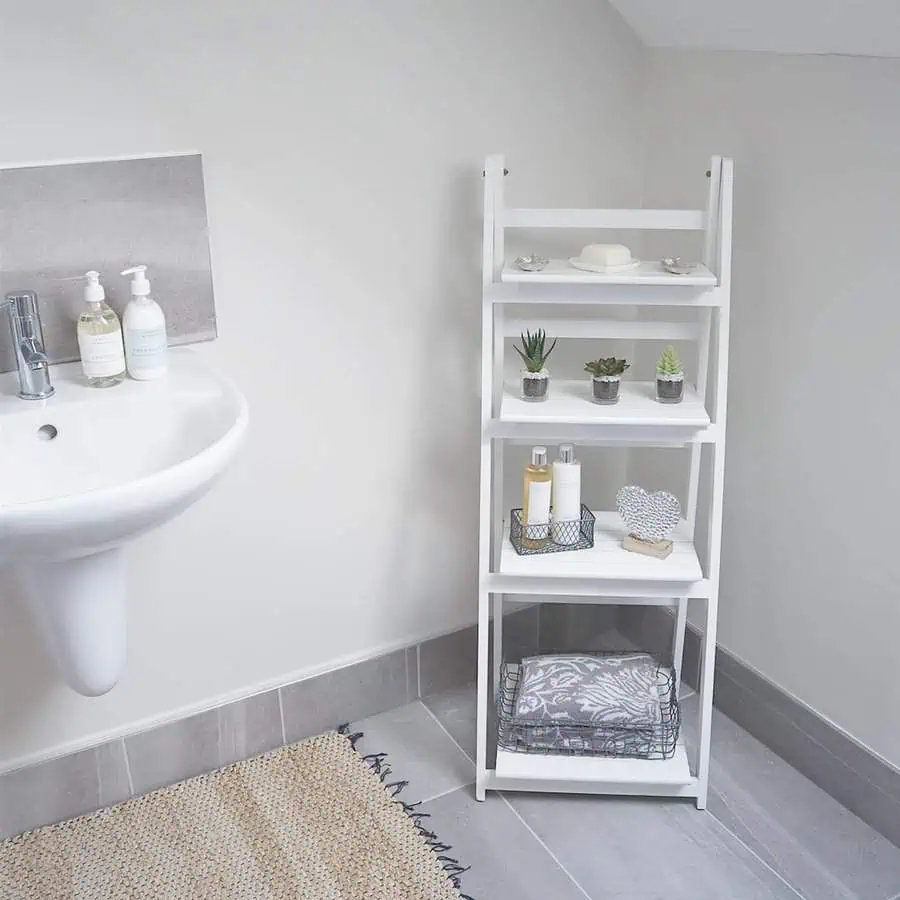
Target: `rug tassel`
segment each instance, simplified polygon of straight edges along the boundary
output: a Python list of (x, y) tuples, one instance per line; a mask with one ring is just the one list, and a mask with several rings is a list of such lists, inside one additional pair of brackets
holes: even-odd
[(387, 785), (385, 788), (392, 791), (391, 797), (396, 797), (404, 788), (408, 786), (409, 782), (405, 780), (401, 780)]
[[(417, 832), (431, 851), (436, 854), (436, 859), (448, 880), (455, 890), (460, 891), (458, 900), (475, 900), (469, 895), (461, 893), (461, 885), (460, 876), (471, 869), (462, 865), (458, 860), (445, 854), (453, 847), (440, 841), (436, 834), (422, 824), (423, 820), (431, 818), (431, 813), (416, 811), (422, 801), (410, 804), (396, 797), (408, 786), (409, 782), (405, 780), (386, 783), (393, 771), (387, 760), (388, 754), (382, 752), (361, 755), (361, 759), (367, 763), (370, 769), (390, 793), (395, 803), (399, 804), (414, 826)], [(337, 731), (349, 740), (352, 748), (356, 751), (358, 741), (364, 736), (363, 732), (351, 733), (349, 722), (339, 726)]]
[(350, 733), (350, 727), (349, 723), (344, 723), (337, 727), (338, 733), (347, 737), (351, 744), (352, 749), (356, 750), (356, 746), (359, 740), (364, 736), (363, 732)]

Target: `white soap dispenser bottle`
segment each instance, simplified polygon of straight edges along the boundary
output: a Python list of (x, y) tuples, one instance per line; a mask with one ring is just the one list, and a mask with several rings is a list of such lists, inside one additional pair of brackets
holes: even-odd
[(122, 271), (123, 276), (132, 275), (131, 289), (132, 299), (126, 307), (123, 318), (124, 342), (128, 373), (135, 380), (154, 380), (165, 376), (167, 372), (167, 355), (168, 347), (165, 317), (162, 309), (150, 294), (150, 283), (146, 276), (146, 266), (139, 265)]
[(105, 291), (99, 280), (99, 272), (90, 271), (85, 274), (87, 281), (84, 294), (86, 307), (80, 316), (77, 325), (77, 338), (84, 374), (89, 384), (95, 387), (106, 387), (118, 384), (124, 380), (126, 367), (123, 349), (122, 331), (118, 317), (105, 301)]

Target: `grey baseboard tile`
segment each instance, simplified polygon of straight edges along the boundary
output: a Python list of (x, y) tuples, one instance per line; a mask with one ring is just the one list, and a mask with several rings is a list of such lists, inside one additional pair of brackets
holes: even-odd
[[(343, 722), (354, 722), (403, 705), (427, 694), (470, 684), (475, 678), (476, 628), (469, 628), (232, 703), (81, 752), (0, 775), (0, 840), (28, 830), (90, 812), (185, 779), (331, 729)], [(514, 653), (537, 647), (538, 607), (513, 610), (505, 619), (505, 641)]]
[(278, 691), (272, 690), (158, 727), (126, 738), (125, 742), (134, 793), (138, 795), (276, 748), (283, 743)]
[[(827, 721), (767, 680), (723, 648), (717, 647), (714, 704), (721, 711), (891, 841), (900, 847), (900, 772), (855, 742)], [(629, 608), (620, 615), (619, 627), (648, 650), (659, 652), (659, 642), (664, 639), (667, 647), (674, 619), (666, 610), (658, 607)], [(689, 625), (685, 641), (684, 670), (686, 681), (698, 690), (702, 640), (698, 631)]]
[(576, 651), (590, 649), (602, 635), (616, 627), (617, 621), (616, 606), (604, 604), (576, 603), (554, 603), (540, 604), (539, 635), (539, 643), (542, 650)]
[[(641, 648), (664, 658), (669, 657), (671, 653), (675, 618), (665, 607), (653, 607), (628, 606), (620, 607), (617, 623), (619, 630)], [(701, 640), (699, 633), (689, 625), (686, 632), (681, 674), (682, 680), (697, 691), (699, 685)]]
[(116, 740), (100, 746), (5, 774), (0, 779), (0, 840), (48, 824), (85, 814), (128, 799), (130, 792), (127, 763), (122, 740)]
[(286, 742), (291, 743), (329, 730), (344, 722), (352, 722), (405, 704), (411, 701), (407, 662), (407, 647), (393, 652), (289, 685), (280, 689)]
[[(469, 627), (426, 641), (419, 645), (420, 696), (427, 697), (475, 681), (477, 676), (477, 627)], [(519, 659), (523, 654), (537, 649), (540, 605), (533, 605), (526, 608), (510, 611), (504, 615), (503, 637), (504, 655), (507, 659)], [(492, 640), (489, 641), (490, 657), (492, 662)], [(492, 622), (490, 636), (494, 634)]]

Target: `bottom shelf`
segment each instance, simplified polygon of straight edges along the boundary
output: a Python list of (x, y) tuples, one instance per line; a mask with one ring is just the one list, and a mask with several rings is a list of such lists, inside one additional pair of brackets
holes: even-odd
[(651, 760), (581, 756), (529, 754), (498, 749), (496, 768), (487, 772), (486, 788), (499, 790), (540, 791), (583, 793), (694, 797), (697, 792), (697, 780), (691, 773), (687, 754), (683, 743), (679, 742), (672, 758), (665, 760)]

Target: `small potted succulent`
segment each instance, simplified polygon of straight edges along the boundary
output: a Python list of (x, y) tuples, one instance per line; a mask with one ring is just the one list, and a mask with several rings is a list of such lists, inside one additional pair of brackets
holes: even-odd
[(592, 374), (593, 401), (602, 404), (614, 404), (618, 402), (621, 376), (631, 365), (624, 359), (618, 359), (610, 357), (587, 362), (584, 370)]
[(553, 340), (552, 344), (546, 349), (547, 336), (543, 329), (539, 329), (533, 334), (529, 331), (520, 335), (522, 347), (515, 346), (515, 349), (524, 362), (525, 367), (521, 372), (521, 396), (524, 401), (542, 401), (547, 399), (549, 392), (549, 374), (545, 365), (557, 342), (557, 338)]
[(664, 351), (657, 362), (656, 376), (657, 392), (657, 400), (662, 403), (679, 403), (683, 400), (684, 377), (683, 369), (673, 346), (669, 345)]

